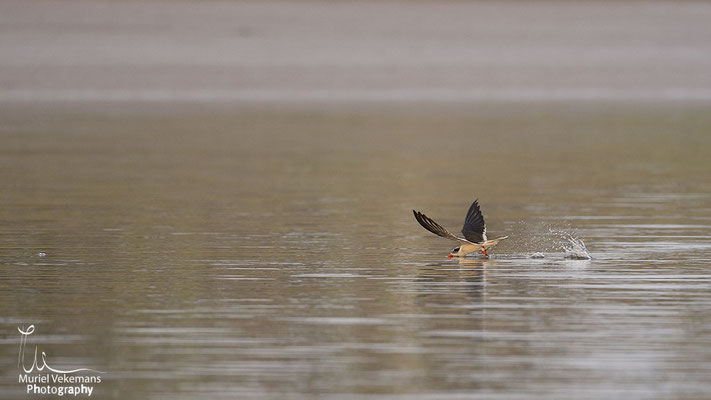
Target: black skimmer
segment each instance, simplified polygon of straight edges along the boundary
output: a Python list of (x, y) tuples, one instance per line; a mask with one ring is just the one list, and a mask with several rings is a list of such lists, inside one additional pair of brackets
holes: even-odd
[(505, 236), (490, 240), (486, 237), (486, 225), (478, 203), (478, 198), (471, 205), (466, 215), (464, 224), (462, 230), (463, 238), (458, 237), (453, 234), (433, 220), (420, 212), (413, 210), (414, 215), (417, 221), (427, 230), (439, 236), (459, 242), (461, 244), (454, 248), (448, 256), (450, 258), (455, 257), (462, 257), (473, 252), (480, 251), (483, 255), (488, 257), (487, 251), (496, 245), (500, 241), (509, 236)]

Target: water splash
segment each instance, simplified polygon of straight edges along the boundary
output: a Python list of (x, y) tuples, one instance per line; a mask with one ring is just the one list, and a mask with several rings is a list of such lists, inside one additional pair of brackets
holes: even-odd
[(572, 227), (568, 226), (566, 227), (552, 226), (548, 223), (531, 223), (519, 221), (516, 227), (520, 237), (526, 238), (516, 243), (519, 251), (526, 253), (528, 258), (535, 259), (547, 258), (549, 255), (556, 254), (563, 252), (566, 259), (587, 260), (592, 258), (583, 240), (579, 238)]
[(568, 233), (568, 238), (569, 243), (563, 246), (565, 253), (565, 259), (584, 260), (588, 260), (592, 258), (589, 253), (584, 242), (580, 239)]

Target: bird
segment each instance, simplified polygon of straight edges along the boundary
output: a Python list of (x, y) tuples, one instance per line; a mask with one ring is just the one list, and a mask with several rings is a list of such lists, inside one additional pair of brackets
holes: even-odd
[(489, 240), (486, 234), (486, 225), (478, 203), (478, 198), (471, 205), (466, 215), (462, 230), (463, 238), (458, 237), (453, 234), (423, 213), (413, 210), (414, 215), (419, 224), (429, 231), (441, 237), (461, 243), (449, 253), (448, 257), (463, 257), (470, 253), (480, 251), (485, 257), (489, 257), (487, 251), (497, 245), (499, 241), (508, 238), (508, 236), (503, 236), (495, 239)]

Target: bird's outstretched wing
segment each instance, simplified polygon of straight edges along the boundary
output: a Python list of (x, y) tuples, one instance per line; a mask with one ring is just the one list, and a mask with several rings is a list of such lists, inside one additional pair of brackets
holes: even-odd
[(485, 222), (478, 203), (478, 200), (475, 200), (470, 207), (466, 215), (465, 221), (462, 229), (462, 233), (467, 240), (476, 243), (481, 243), (487, 241)]
[(413, 210), (414, 215), (416, 219), (424, 228), (433, 233), (439, 236), (452, 240), (459, 242), (466, 242), (462, 239), (457, 237), (451, 233), (446, 229), (422, 213), (417, 211)]

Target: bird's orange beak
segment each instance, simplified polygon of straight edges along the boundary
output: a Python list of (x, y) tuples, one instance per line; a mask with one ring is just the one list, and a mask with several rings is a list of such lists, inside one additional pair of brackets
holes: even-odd
[(448, 256), (448, 258), (451, 258), (449, 259), (453, 258), (453, 254), (451, 252)]
[(488, 256), (487, 252), (486, 251), (482, 249), (481, 251), (483, 255)]

